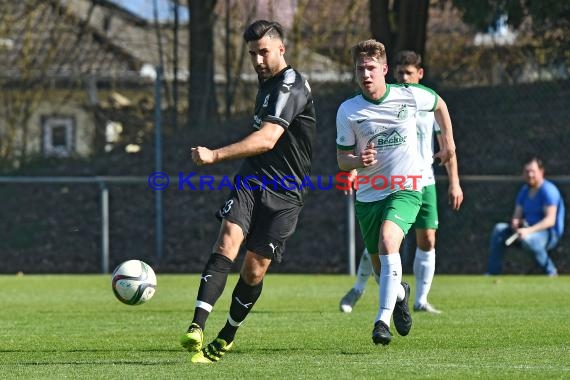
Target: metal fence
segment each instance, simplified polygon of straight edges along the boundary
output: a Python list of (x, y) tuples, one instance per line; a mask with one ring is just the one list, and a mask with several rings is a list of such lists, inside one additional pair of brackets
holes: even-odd
[[(86, 273), (107, 272), (124, 259), (139, 258), (148, 261), (164, 272), (197, 272), (201, 270), (217, 234), (218, 225), (212, 215), (227, 195), (227, 191), (200, 190), (195, 179), (196, 191), (180, 185), (177, 178), (172, 178), (168, 189), (156, 192), (149, 187), (148, 177), (101, 176), (97, 177), (0, 177), (0, 194), (7, 202), (0, 225), (2, 273), (56, 273), (79, 272)], [(509, 220), (521, 179), (517, 176), (464, 176), (460, 179), (466, 197), (460, 212), (451, 212), (446, 199), (446, 178), (438, 178), (440, 225), (438, 236), (438, 273), (479, 274), (485, 272), (490, 232), (495, 223)], [(273, 268), (275, 272), (353, 273), (363, 246), (354, 216), (352, 199), (339, 190), (316, 190), (311, 193), (301, 216), (296, 232), (288, 243), (284, 263)], [(510, 273), (536, 273), (533, 263), (514, 249), (505, 259), (505, 272)], [(570, 243), (570, 235), (566, 234), (552, 254), (561, 274), (570, 271), (570, 259), (567, 254)], [(410, 272), (414, 242), (408, 239), (403, 253), (404, 271)], [(556, 176), (550, 178), (558, 184), (563, 194), (570, 194), (570, 176)]]
[[(180, 129), (173, 128), (171, 114), (160, 108), (161, 91), (157, 83), (145, 87), (147, 98), (154, 91), (155, 103), (135, 102), (143, 93), (140, 89), (114, 88), (117, 93), (131, 95), (134, 101), (126, 105), (106, 103), (92, 112), (93, 119), (70, 116), (77, 124), (70, 143), (92, 144), (82, 130), (104, 131), (110, 121), (122, 124), (124, 128), (116, 142), (99, 140), (101, 150), (84, 157), (79, 155), (52, 161), (39, 148), (37, 161), (29, 160), (19, 172), (28, 175), (38, 173), (45, 177), (0, 177), (0, 195), (5, 201), (0, 209), (0, 272), (87, 273), (106, 271), (122, 261), (135, 257), (146, 260), (166, 272), (200, 272), (207, 259), (219, 228), (212, 215), (227, 197), (227, 191), (180, 190), (173, 184), (166, 190), (157, 193), (148, 187), (146, 175), (154, 169), (172, 173), (190, 169), (188, 146), (220, 146), (237, 140), (250, 131), (251, 117), (231, 119), (200, 130), (191, 124), (191, 120), (178, 119)], [(569, 115), (570, 81), (561, 81), (514, 86), (450, 89), (440, 91), (452, 114), (465, 201), (460, 212), (451, 212), (446, 203), (446, 177), (439, 178), (438, 187), (441, 226), (438, 236), (438, 271), (448, 273), (484, 273), (487, 255), (489, 235), (495, 222), (509, 220), (520, 177), (495, 174), (517, 173), (529, 153), (542, 153), (548, 175), (557, 180), (564, 194), (569, 194), (567, 144), (570, 138)], [(347, 217), (347, 197), (340, 191), (315, 191), (310, 194), (294, 235), (288, 241), (284, 262), (271, 268), (274, 272), (353, 273), (362, 245), (353, 217)], [(334, 173), (337, 169), (335, 146), (335, 117), (338, 106), (355, 88), (350, 84), (312, 84), (318, 118), (318, 139), (314, 146), (312, 173)], [(566, 236), (553, 253), (562, 273), (570, 271), (566, 251), (569, 244)], [(522, 255), (515, 253), (506, 262), (507, 271), (518, 273), (529, 270), (529, 263), (518, 264)], [(234, 173), (239, 163), (225, 162), (202, 170), (211, 170), (211, 174)], [(41, 117), (33, 123), (39, 141), (42, 134)], [(124, 153), (132, 143), (141, 149), (137, 154)], [(73, 177), (83, 173), (100, 174), (105, 176)], [(41, 147), (41, 143), (31, 139), (29, 147)], [(244, 95), (243, 99), (249, 106), (253, 102)], [(160, 142), (162, 125), (165, 138)], [(404, 266), (410, 271), (409, 259)]]

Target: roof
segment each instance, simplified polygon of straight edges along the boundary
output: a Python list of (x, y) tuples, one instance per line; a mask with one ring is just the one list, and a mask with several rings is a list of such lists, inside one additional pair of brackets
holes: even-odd
[[(174, 32), (172, 23), (166, 22), (159, 24), (157, 29), (155, 24), (136, 15), (108, 0), (68, 0), (70, 8), (74, 15), (84, 22), (88, 22), (95, 32), (105, 38), (113, 45), (133, 57), (140, 64), (136, 69), (140, 71), (144, 67), (162, 65), (167, 76), (172, 76), (173, 68)], [(189, 41), (189, 29), (186, 24), (180, 24), (178, 28), (178, 63), (179, 73), (183, 77), (187, 76)], [(162, 48), (163, 61), (160, 60), (160, 52)], [(158, 41), (158, 34), (160, 38), (160, 45)]]
[[(148, 22), (108, 1), (100, 0), (54, 0), (17, 2), (9, 0), (0, 0), (0, 77), (5, 79), (62, 78), (91, 75), (101, 78), (140, 79), (140, 72), (144, 67), (155, 66), (160, 63), (156, 29)], [(167, 29), (168, 25), (161, 25), (160, 32), (164, 56), (169, 57), (172, 50), (172, 33)], [(187, 54), (179, 54), (179, 67), (187, 67)], [(179, 31), (180, 41), (187, 41), (187, 28), (181, 27)], [(166, 58), (164, 63), (167, 72), (172, 65), (172, 59)], [(188, 47), (179, 49), (185, 51)]]

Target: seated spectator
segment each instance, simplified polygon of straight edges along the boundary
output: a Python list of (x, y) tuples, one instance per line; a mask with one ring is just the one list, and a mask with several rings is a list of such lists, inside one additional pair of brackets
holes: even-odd
[(514, 212), (510, 224), (504, 223), (496, 224), (492, 233), (490, 245), (490, 255), (488, 261), (488, 274), (492, 275), (501, 274), (502, 270), (502, 260), (506, 248), (515, 242), (532, 255), (536, 262), (543, 272), (549, 276), (556, 276), (558, 272), (554, 263), (548, 254), (548, 250), (554, 248), (562, 235), (564, 228), (564, 203), (558, 188), (551, 182), (545, 179), (543, 163), (539, 158), (533, 157), (525, 163), (523, 174), (526, 184), (518, 191)]

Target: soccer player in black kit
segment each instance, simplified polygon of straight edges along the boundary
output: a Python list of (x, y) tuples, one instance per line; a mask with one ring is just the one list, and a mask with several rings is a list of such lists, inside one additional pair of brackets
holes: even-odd
[[(215, 363), (232, 347), (237, 329), (251, 310), (261, 294), (264, 276), (272, 261), (280, 262), (287, 238), (294, 232), (301, 209), (306, 190), (302, 185), (303, 179), (310, 175), (313, 142), (316, 131), (315, 109), (309, 84), (301, 74), (286, 64), (283, 27), (278, 23), (259, 19), (251, 24), (245, 31), (243, 36), (248, 48), (251, 61), (259, 79), (259, 84), (251, 133), (240, 141), (217, 149), (210, 149), (200, 146), (191, 148), (192, 160), (199, 165), (213, 164), (225, 160), (245, 158), (234, 180), (234, 186), (229, 198), (217, 213), (222, 225), (211, 255), (202, 273), (192, 322), (186, 333), (181, 338), (181, 345), (192, 353), (191, 361), (195, 363)], [(229, 272), (242, 244), (247, 250), (240, 273), (240, 277), (233, 291), (231, 304), (226, 324), (210, 344), (203, 346), (203, 333), (207, 319), (215, 303), (224, 290)]]

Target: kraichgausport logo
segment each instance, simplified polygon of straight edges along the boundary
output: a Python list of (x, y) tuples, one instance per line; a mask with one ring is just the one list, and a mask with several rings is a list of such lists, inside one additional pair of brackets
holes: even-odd
[[(306, 176), (302, 178), (297, 178), (293, 176), (274, 177), (262, 176), (241, 176), (237, 175), (232, 179), (227, 176), (199, 175), (195, 172), (186, 173), (179, 172), (177, 181), (172, 181), (177, 183), (177, 190), (201, 191), (245, 189), (254, 190), (258, 189), (280, 191), (329, 190), (334, 189), (344, 191), (352, 189), (357, 190), (364, 185), (368, 184), (376, 190), (419, 190), (421, 175), (392, 175), (388, 176), (380, 175), (371, 176), (357, 175), (352, 178), (349, 172), (339, 172), (333, 175)], [(166, 190), (172, 182), (165, 172), (155, 172), (150, 175), (147, 181), (150, 188), (159, 191)], [(412, 185), (406, 184), (407, 180), (412, 180)]]

